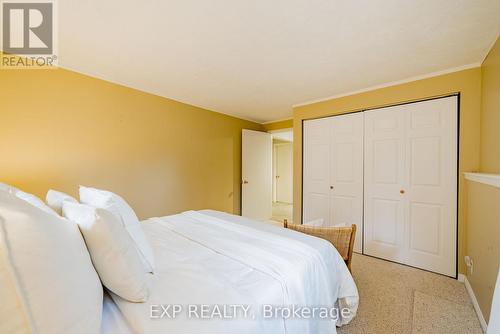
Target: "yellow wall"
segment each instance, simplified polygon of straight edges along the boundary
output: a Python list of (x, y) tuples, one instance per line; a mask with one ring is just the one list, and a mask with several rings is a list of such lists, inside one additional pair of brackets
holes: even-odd
[(467, 237), (468, 242), (467, 253), (472, 259), (474, 264), (472, 273), (468, 272), (467, 276), (486, 321), (488, 321), (490, 312), (493, 293), (500, 264), (500, 204), (500, 188), (495, 187), (475, 182), (468, 182), (468, 226)]
[[(338, 98), (295, 108), (293, 112), (294, 136), (294, 203), (301, 203), (302, 184), (301, 180), (302, 174), (302, 120), (307, 119), (328, 116), (384, 106), (397, 103), (413, 101), (460, 92), (460, 142), (459, 147), (460, 153), (459, 168), (460, 172), (459, 185), (459, 220), (458, 224), (459, 242), (459, 262), (459, 272), (465, 273), (465, 265), (463, 259), (466, 249), (466, 199), (465, 184), (462, 172), (478, 170), (480, 161), (479, 151), (480, 143), (480, 116), (481, 94), (481, 68), (474, 68), (453, 73), (374, 90), (353, 95)], [(294, 205), (294, 221), (301, 222), (301, 205)]]
[(188, 209), (212, 208), (232, 212), (240, 212), (241, 148), (241, 128), (264, 130), (260, 125), (170, 100), (65, 70), (0, 70), (0, 182), (10, 183), (43, 198), (50, 187), (76, 195), (78, 184), (100, 187), (114, 191), (126, 198), (142, 218), (169, 214)]
[(500, 81), (500, 39), (498, 39), (482, 65), (482, 100), (481, 123), (481, 170), (485, 172), (496, 173), (500, 173)]
[[(468, 204), (467, 253), (474, 262), (473, 272), (466, 275), (472, 287), (486, 321), (488, 321), (495, 284), (500, 264), (500, 188), (468, 181)], [(498, 40), (482, 65), (482, 97), (481, 120), (481, 172), (500, 174), (500, 40)]]
[(285, 129), (289, 129), (293, 127), (293, 119), (288, 119), (290, 120), (276, 121), (278, 122), (267, 123), (263, 124), (265, 131), (271, 131)]

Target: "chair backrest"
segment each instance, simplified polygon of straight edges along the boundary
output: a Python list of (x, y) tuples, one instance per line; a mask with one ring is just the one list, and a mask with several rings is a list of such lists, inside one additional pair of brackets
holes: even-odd
[(351, 269), (351, 263), (355, 237), (356, 233), (356, 225), (354, 224), (349, 227), (318, 227), (295, 224), (289, 224), (286, 219), (284, 222), (284, 227), (290, 229), (327, 240), (335, 247), (345, 261), (349, 269)]

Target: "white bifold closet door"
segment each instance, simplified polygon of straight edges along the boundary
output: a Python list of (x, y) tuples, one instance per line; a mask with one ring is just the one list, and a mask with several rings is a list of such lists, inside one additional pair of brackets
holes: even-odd
[(363, 220), (363, 112), (350, 114), (308, 121), (304, 122), (304, 153), (303, 212), (303, 223), (323, 218), (325, 226), (339, 226), (357, 224), (357, 229), (354, 250), (358, 252), (362, 252)]
[(373, 110), (365, 112), (364, 179), (364, 253), (370, 255), (406, 264), (450, 276), (456, 276), (457, 202), (457, 120), (458, 96), (449, 97)]

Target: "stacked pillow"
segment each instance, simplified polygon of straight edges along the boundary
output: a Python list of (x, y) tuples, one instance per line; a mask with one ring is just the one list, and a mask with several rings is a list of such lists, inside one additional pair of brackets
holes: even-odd
[(132, 302), (145, 302), (149, 295), (148, 274), (153, 272), (154, 264), (153, 252), (143, 232), (138, 219), (133, 210), (123, 198), (111, 192), (87, 187), (80, 187), (80, 198), (81, 204), (75, 199), (63, 193), (51, 190), (47, 195), (47, 201), (56, 210), (60, 209), (63, 216), (78, 225), (83, 236), (95, 267), (104, 286), (121, 297)]
[(64, 333), (78, 334), (99, 333), (101, 321), (103, 293), (101, 283), (92, 263), (84, 241), (76, 224), (40, 209), (6, 191), (0, 191), (0, 320), (0, 333), (36, 333), (41, 334)]
[(140, 255), (137, 251), (133, 240), (123, 227), (121, 222), (109, 211), (82, 204), (65, 201), (63, 205), (63, 215), (70, 220), (77, 223), (83, 236), (95, 267), (104, 286), (124, 299), (134, 302), (145, 302), (149, 295), (148, 281), (143, 266)]
[(123, 198), (118, 195), (108, 191), (88, 187), (80, 186), (80, 191), (79, 189), (81, 203), (94, 207), (104, 209), (109, 211), (120, 221), (131, 237), (137, 250), (140, 253), (145, 272), (153, 273), (155, 266), (153, 251), (146, 238), (139, 221), (134, 211)]
[(0, 191), (9, 192), (9, 193), (13, 193), (13, 190), (17, 190), (17, 188), (11, 186), (4, 183), (1, 183), (0, 181)]
[(46, 197), (46, 201), (49, 207), (50, 207), (56, 212), (60, 215), (62, 215), (62, 210), (63, 202), (67, 201), (70, 202), (74, 203), (78, 203), (78, 200), (77, 200), (73, 197), (65, 193), (58, 191), (50, 189), (47, 193)]
[(46, 197), (49, 207), (37, 197), (0, 182), (0, 320), (0, 333), (99, 333), (102, 307), (102, 284), (119, 296), (132, 302), (145, 302), (149, 295), (149, 273), (154, 272), (154, 259), (152, 250), (143, 232), (138, 219), (131, 207), (119, 196), (107, 191), (84, 187), (80, 188), (81, 205), (75, 198), (61, 192), (49, 190)]
[(57, 215), (57, 213), (48, 206), (40, 199), (34, 195), (24, 192), (17, 188), (0, 182), (0, 191), (9, 193), (42, 210), (50, 214)]

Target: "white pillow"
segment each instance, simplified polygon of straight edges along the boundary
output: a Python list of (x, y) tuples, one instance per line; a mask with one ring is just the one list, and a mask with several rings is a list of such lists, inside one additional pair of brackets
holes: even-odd
[(136, 249), (133, 241), (120, 221), (109, 211), (82, 204), (65, 201), (63, 205), (63, 215), (70, 220), (78, 224), (83, 235), (94, 265), (104, 285), (110, 290), (121, 297), (132, 302), (145, 302), (149, 296), (148, 277), (144, 270), (140, 255)]
[(122, 197), (111, 192), (88, 187), (80, 186), (79, 191), (80, 199), (81, 203), (89, 205), (97, 208), (101, 208), (109, 211), (115, 215), (122, 223), (132, 238), (140, 254), (146, 272), (154, 272), (155, 264), (153, 251), (140, 225), (138, 218), (133, 210)]
[(57, 212), (56, 212), (48, 206), (40, 199), (36, 196), (32, 194), (27, 193), (20, 190), (16, 190), (13, 194), (17, 197), (40, 209), (50, 214), (58, 216)]
[(0, 191), (5, 192), (12, 194), (21, 199), (42, 210), (52, 214), (57, 214), (51, 208), (47, 206), (44, 202), (34, 195), (24, 192), (17, 188), (4, 183), (0, 183)]
[(64, 333), (78, 334), (99, 333), (101, 324), (103, 293), (99, 278), (93, 266), (83, 239), (77, 225), (54, 215), (48, 214), (6, 192), (0, 192), (0, 313), (0, 333), (36, 333), (41, 334)]
[(15, 193), (18, 189), (14, 187), (7, 184), (3, 183), (0, 182), (0, 191), (8, 192), (11, 193)]
[(0, 317), (0, 333), (19, 334), (29, 333), (31, 331), (29, 323), (26, 318), (26, 314), (23, 303), (18, 296), (16, 287), (16, 283), (10, 270), (6, 257), (2, 254), (0, 257)]
[(46, 197), (46, 201), (48, 205), (49, 206), (60, 215), (62, 214), (62, 205), (64, 201), (70, 201), (68, 202), (78, 203), (78, 201), (73, 197), (65, 193), (50, 189), (47, 193)]

